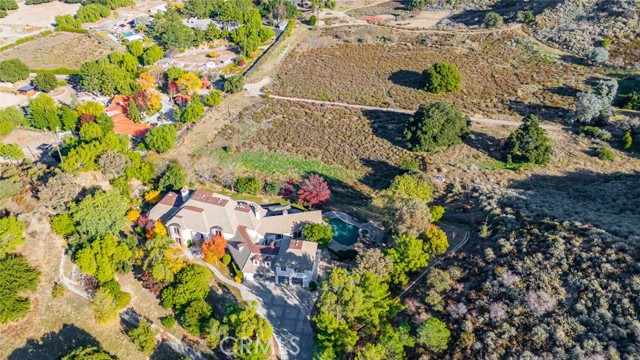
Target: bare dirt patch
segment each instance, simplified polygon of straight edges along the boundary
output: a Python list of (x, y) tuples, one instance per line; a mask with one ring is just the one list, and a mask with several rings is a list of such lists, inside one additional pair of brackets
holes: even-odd
[(49, 28), (53, 28), (54, 20), (56, 16), (70, 14), (74, 15), (81, 4), (69, 4), (61, 2), (52, 2), (34, 5), (25, 5), (24, 2), (21, 2), (18, 9), (14, 11), (9, 11), (7, 17), (0, 19), (0, 25), (15, 25), (32, 26)]
[(63, 2), (53, 1), (55, 2), (46, 3), (35, 5), (26, 5), (20, 1), (18, 10), (10, 11), (6, 17), (0, 19), (0, 44), (5, 44), (13, 42), (20, 38), (28, 36), (46, 29), (53, 29), (54, 20), (57, 15), (75, 14), (81, 4), (67, 4)]
[(383, 3), (388, 0), (338, 0), (337, 2), (336, 9), (341, 11), (360, 8), (372, 6)]
[(408, 10), (409, 1), (401, 1), (393, 0), (391, 1), (381, 2), (376, 4), (372, 4), (366, 7), (363, 7), (349, 11), (349, 15), (359, 18), (363, 16), (376, 16), (386, 14), (390, 14), (400, 19), (407, 19), (416, 13)]
[(64, 67), (72, 69), (79, 69), (81, 65), (88, 61), (94, 60), (109, 53), (110, 49), (87, 35), (83, 34), (69, 33), (59, 32), (12, 48), (6, 51), (0, 52), (0, 60), (16, 58), (20, 59), (31, 68), (38, 69), (54, 69)]
[(14, 94), (15, 93), (8, 93), (0, 92), (0, 108), (4, 108), (17, 105), (21, 105), (25, 103), (28, 99), (26, 96)]
[(452, 14), (452, 11), (443, 10), (445, 11), (424, 11), (420, 12), (417, 16), (405, 21), (396, 21), (390, 23), (397, 26), (409, 28), (420, 28), (425, 29), (435, 27), (439, 22)]

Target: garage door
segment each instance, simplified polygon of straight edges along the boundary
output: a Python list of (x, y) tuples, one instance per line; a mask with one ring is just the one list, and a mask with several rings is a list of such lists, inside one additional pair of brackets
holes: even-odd
[(275, 282), (275, 276), (273, 275), (265, 275), (256, 274), (255, 273), (254, 278), (256, 281), (262, 281)]

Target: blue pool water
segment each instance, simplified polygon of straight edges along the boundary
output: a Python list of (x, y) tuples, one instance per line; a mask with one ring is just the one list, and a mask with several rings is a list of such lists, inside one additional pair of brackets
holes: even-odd
[(357, 242), (359, 237), (359, 228), (351, 224), (349, 224), (338, 218), (329, 219), (329, 225), (331, 226), (333, 234), (333, 239), (340, 244), (347, 246), (351, 246)]

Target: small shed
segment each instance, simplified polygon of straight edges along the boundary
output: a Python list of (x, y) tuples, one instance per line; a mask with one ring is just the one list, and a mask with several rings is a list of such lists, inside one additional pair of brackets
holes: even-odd
[(28, 84), (28, 85), (23, 86), (18, 89), (17, 92), (20, 94), (28, 96), (34, 95), (36, 93), (36, 89), (35, 88), (32, 84)]
[(287, 27), (288, 23), (287, 21), (282, 21), (277, 24), (277, 29), (280, 31), (285, 31)]

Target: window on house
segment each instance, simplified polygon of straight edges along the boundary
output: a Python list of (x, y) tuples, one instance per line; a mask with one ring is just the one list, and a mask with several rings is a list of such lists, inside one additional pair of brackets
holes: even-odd
[(171, 230), (172, 228), (172, 233), (175, 235), (179, 235), (179, 229), (176, 227), (172, 227)]
[(281, 234), (276, 234), (276, 240), (281, 240), (283, 239), (283, 235)]
[(294, 238), (302, 238), (302, 231), (295, 231), (293, 235), (294, 235)]
[(295, 272), (298, 273), (304, 273), (305, 271), (306, 270), (295, 269)]
[(270, 267), (271, 264), (269, 263), (271, 262), (265, 261), (264, 265), (267, 267)]
[(257, 266), (259, 265), (259, 261), (257, 260), (253, 260), (253, 264)]
[(280, 268), (282, 272), (284, 272), (288, 269), (286, 267), (282, 267)]

